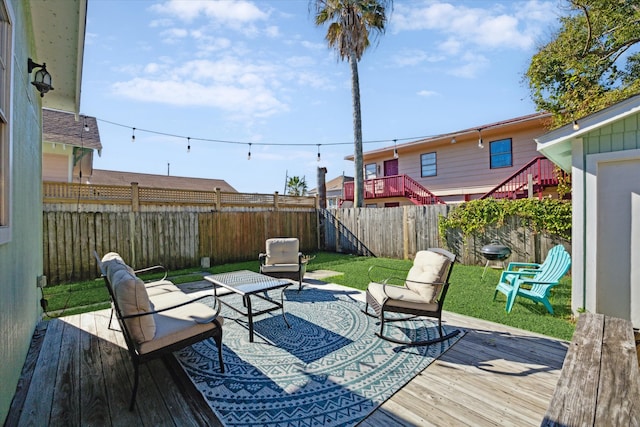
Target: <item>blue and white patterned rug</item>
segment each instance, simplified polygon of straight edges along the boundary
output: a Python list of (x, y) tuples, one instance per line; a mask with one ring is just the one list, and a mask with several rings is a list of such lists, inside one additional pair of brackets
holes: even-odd
[[(461, 338), (464, 332), (447, 341), (424, 347), (401, 346), (382, 340), (373, 334), (380, 328), (376, 320), (361, 313), (364, 304), (350, 297), (355, 292), (305, 288), (300, 292), (292, 288), (285, 292), (285, 312), (291, 328), (286, 328), (280, 310), (254, 318), (255, 340), (250, 344), (247, 322), (236, 313), (223, 306), (223, 356), (226, 373), (220, 374), (216, 347), (212, 340), (207, 340), (175, 353), (176, 357), (196, 387), (225, 426), (351, 426), (357, 424)], [(409, 322), (395, 322), (386, 326), (400, 339), (412, 338), (416, 330), (420, 339), (437, 337), (437, 329), (431, 320), (420, 319)], [(280, 298), (277, 291), (271, 296)]]

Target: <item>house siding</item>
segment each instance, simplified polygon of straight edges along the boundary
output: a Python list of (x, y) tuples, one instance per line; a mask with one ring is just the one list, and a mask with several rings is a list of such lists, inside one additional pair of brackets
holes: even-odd
[[(430, 191), (448, 202), (464, 201), (465, 195), (471, 199), (478, 198), (509, 177), (534, 158), (539, 156), (534, 138), (547, 131), (542, 120), (533, 120), (525, 124), (482, 130), (484, 149), (478, 148), (478, 134), (473, 133), (458, 137), (456, 143), (452, 145), (449, 138), (399, 148), (398, 164), (400, 174), (408, 175)], [(506, 138), (512, 138), (512, 166), (494, 169), (490, 169), (490, 142)], [(436, 152), (436, 176), (422, 177), (420, 157), (422, 154)], [(391, 159), (392, 151), (365, 155), (364, 164), (377, 163), (378, 177), (382, 176), (384, 161)]]
[(613, 152), (636, 149), (640, 149), (640, 115), (628, 116), (623, 120), (607, 125), (593, 131), (586, 135), (584, 139), (585, 149), (585, 155)]
[(32, 42), (28, 3), (21, 0), (7, 0), (6, 5), (13, 17), (14, 47), (11, 59), (13, 70), (11, 84), (13, 88), (10, 119), (12, 146), (12, 168), (11, 185), (12, 189), (11, 218), (12, 240), (0, 245), (0, 359), (0, 421), (5, 421), (26, 356), (34, 329), (41, 316), (39, 303), (40, 295), (36, 283), (38, 275), (42, 274), (42, 223), (40, 103), (38, 94), (29, 83), (26, 67)]

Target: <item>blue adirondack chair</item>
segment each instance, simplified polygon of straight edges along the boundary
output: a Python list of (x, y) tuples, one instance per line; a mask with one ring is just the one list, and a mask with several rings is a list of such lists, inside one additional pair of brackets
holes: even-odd
[(520, 263), (511, 263), (506, 270), (502, 272), (500, 279), (494, 294), (494, 302), (498, 292), (505, 294), (507, 298), (506, 305), (506, 310), (508, 314), (512, 309), (517, 296), (521, 296), (543, 304), (550, 314), (554, 314), (553, 309), (548, 299), (550, 291), (569, 270), (571, 263), (571, 258), (562, 245), (558, 245), (551, 249), (542, 264)]

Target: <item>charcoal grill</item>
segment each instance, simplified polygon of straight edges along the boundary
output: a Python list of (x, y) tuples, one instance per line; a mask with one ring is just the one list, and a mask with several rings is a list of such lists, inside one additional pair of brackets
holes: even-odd
[(482, 278), (483, 279), (487, 268), (493, 261), (494, 263), (499, 262), (501, 266), (504, 270), (505, 267), (504, 262), (511, 254), (511, 249), (506, 246), (494, 241), (491, 243), (486, 245), (481, 248), (481, 253), (486, 260), (485, 267), (483, 271)]

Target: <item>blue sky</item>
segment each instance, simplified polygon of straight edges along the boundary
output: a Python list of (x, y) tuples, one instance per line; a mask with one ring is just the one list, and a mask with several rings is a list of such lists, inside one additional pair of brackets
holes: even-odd
[[(89, 0), (81, 102), (81, 113), (97, 117), (103, 148), (101, 157), (95, 157), (94, 167), (101, 169), (222, 179), (241, 192), (260, 193), (284, 192), (286, 176), (305, 177), (309, 188), (316, 187), (317, 166), (327, 167), (327, 180), (345, 173), (353, 177), (353, 163), (343, 159), (353, 153), (352, 105), (349, 64), (338, 60), (323, 38), (327, 29), (315, 27), (307, 0), (197, 1)], [(366, 53), (359, 64), (364, 146), (365, 151), (428, 136), (455, 131), (536, 112), (522, 77), (535, 50), (551, 36), (561, 13), (559, 0), (447, 1), (396, 0), (386, 32)]]

